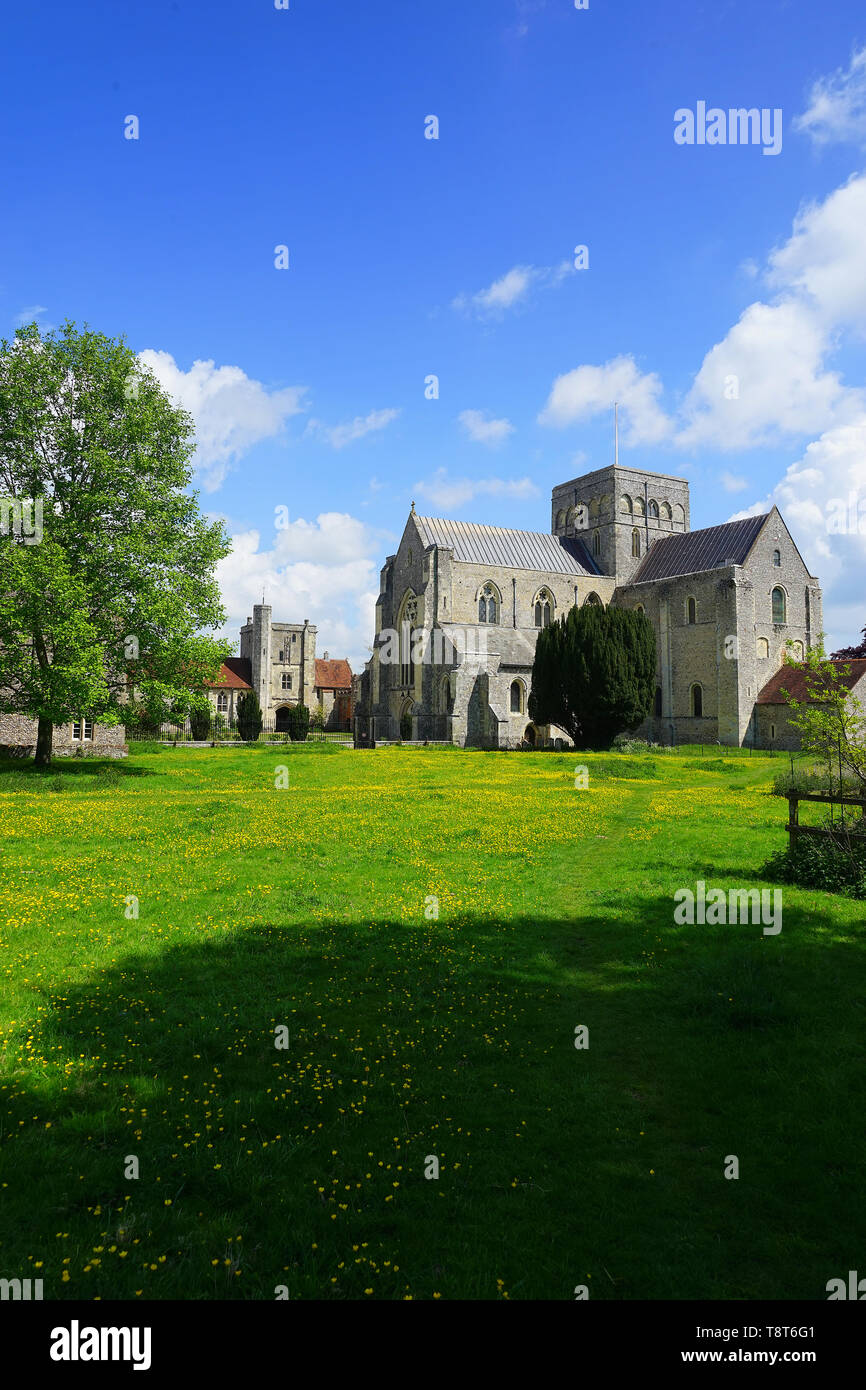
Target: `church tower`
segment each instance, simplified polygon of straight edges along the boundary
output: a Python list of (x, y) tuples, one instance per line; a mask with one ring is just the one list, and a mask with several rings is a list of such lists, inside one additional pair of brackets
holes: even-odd
[(628, 584), (656, 539), (690, 530), (689, 485), (684, 478), (625, 467), (615, 464), (556, 486), (552, 494), (551, 530), (554, 535), (581, 539), (602, 573), (614, 577), (618, 585)]

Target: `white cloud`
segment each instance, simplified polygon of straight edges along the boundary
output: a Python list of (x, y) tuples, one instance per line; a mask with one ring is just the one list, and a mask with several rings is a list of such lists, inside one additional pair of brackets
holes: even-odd
[(808, 134), (818, 146), (838, 141), (858, 143), (866, 140), (866, 46), (854, 52), (848, 70), (839, 69), (829, 76), (820, 78), (814, 83), (809, 96), (809, 106), (803, 114), (795, 118), (792, 128)]
[[(47, 313), (47, 308), (38, 304), (24, 307), (15, 317), (14, 321), (17, 327), (23, 326), (39, 320), (41, 316)], [(44, 324), (40, 327), (50, 330), (51, 325)]]
[(462, 292), (452, 302), (452, 307), (461, 312), (483, 319), (495, 319), (503, 317), (506, 311), (526, 301), (532, 288), (540, 285), (557, 286), (574, 271), (570, 262), (565, 261), (554, 267), (536, 267), (529, 265), (516, 265), (488, 287), (471, 295)]
[(866, 175), (860, 174), (830, 194), (823, 203), (812, 202), (797, 212), (791, 237), (770, 254), (767, 279), (773, 287), (795, 295), (805, 303), (825, 326), (857, 326), (862, 330), (866, 322)]
[(613, 415), (613, 403), (618, 402), (622, 442), (628, 445), (643, 443), (659, 443), (671, 433), (671, 422), (659, 405), (662, 383), (654, 373), (642, 374), (631, 356), (620, 356), (601, 366), (583, 365), (556, 378), (546, 405), (538, 417), (540, 424), (562, 428), (602, 413)]
[(727, 471), (722, 473), (720, 481), (727, 492), (734, 493), (742, 491), (748, 488), (749, 484), (747, 479), (740, 476), (734, 475)]
[(202, 484), (207, 492), (218, 489), (234, 463), (252, 446), (281, 432), (290, 417), (304, 411), (305, 387), (290, 387), (269, 392), (261, 383), (248, 377), (241, 368), (234, 366), (217, 367), (213, 361), (195, 361), (189, 371), (183, 371), (169, 352), (146, 349), (138, 358), (153, 374), (172, 399), (194, 418), (196, 430), (196, 462), (203, 475)]
[(379, 589), (378, 574), (383, 546), (393, 540), (346, 513), (322, 513), (313, 521), (299, 519), (283, 529), (274, 531), (270, 549), (263, 545), (260, 533), (252, 529), (233, 535), (233, 550), (217, 567), (217, 576), (229, 615), (224, 634), (235, 640), (254, 603), (261, 603), (263, 590), (275, 621), (302, 622), (306, 617), (317, 626), (317, 652), (320, 657), (326, 648), (332, 657), (347, 657), (355, 673), (362, 669), (374, 629), (374, 608)]
[(461, 426), (472, 441), (492, 446), (500, 444), (514, 431), (514, 427), (507, 418), (491, 419), (486, 412), (470, 409), (462, 411), (458, 418)]
[(384, 409), (370, 412), (366, 417), (357, 417), (351, 422), (334, 426), (326, 426), (320, 421), (311, 418), (307, 427), (307, 433), (320, 435), (334, 448), (339, 450), (370, 433), (384, 430), (401, 412), (397, 409)]
[(538, 495), (538, 489), (528, 477), (516, 480), (506, 480), (494, 477), (483, 479), (449, 478), (445, 468), (440, 468), (431, 479), (417, 482), (414, 489), (416, 494), (426, 496), (438, 507), (444, 509), (456, 509), (479, 496), (491, 496), (512, 499), (526, 499)]

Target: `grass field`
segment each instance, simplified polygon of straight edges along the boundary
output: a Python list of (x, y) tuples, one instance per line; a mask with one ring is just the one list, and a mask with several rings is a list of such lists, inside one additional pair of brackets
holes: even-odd
[[(272, 1299), (280, 1285), (295, 1299), (571, 1299), (580, 1283), (599, 1299), (826, 1298), (826, 1281), (863, 1266), (866, 1226), (863, 1198), (864, 903), (785, 887), (783, 931), (766, 937), (759, 925), (675, 926), (672, 895), (682, 886), (760, 887), (759, 867), (784, 841), (785, 802), (766, 794), (781, 761), (761, 757), (508, 754), (393, 749), (364, 752), (301, 747), (136, 752), (118, 768), (76, 760), (42, 775), (18, 764), (0, 765), (0, 1277), (42, 1278), (47, 1298)], [(575, 762), (588, 765), (589, 789), (575, 789)], [(739, 1179), (723, 1177), (727, 1155), (739, 1157)], [(577, 1026), (589, 1028), (589, 1048), (574, 1047)]]

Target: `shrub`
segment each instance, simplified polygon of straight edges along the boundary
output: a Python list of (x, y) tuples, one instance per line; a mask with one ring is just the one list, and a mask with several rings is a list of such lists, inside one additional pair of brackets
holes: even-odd
[(192, 739), (200, 742), (209, 739), (211, 726), (211, 712), (209, 708), (191, 709), (189, 717)]
[(300, 703), (289, 708), (287, 720), (288, 733), (292, 742), (305, 742), (310, 724), (310, 712), (306, 706)]
[(244, 742), (257, 742), (263, 726), (263, 717), (258, 697), (254, 691), (244, 692), (239, 701), (237, 708), (237, 725), (240, 737)]
[(319, 731), (324, 730), (326, 721), (324, 713), (321, 707), (317, 706), (313, 711), (310, 717), (310, 728)]
[(849, 835), (843, 834), (823, 837), (799, 836), (793, 851), (789, 847), (779, 851), (772, 856), (762, 871), (766, 877), (784, 882), (835, 893), (842, 893), (861, 899), (866, 897), (866, 834), (862, 832)]

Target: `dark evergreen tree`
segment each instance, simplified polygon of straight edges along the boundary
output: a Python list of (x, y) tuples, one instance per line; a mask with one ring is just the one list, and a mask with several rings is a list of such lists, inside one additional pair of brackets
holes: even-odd
[(304, 705), (300, 703), (288, 709), (288, 729), (291, 742), (302, 742), (306, 741), (310, 723), (310, 710)]
[(263, 717), (258, 697), (254, 690), (243, 693), (238, 702), (236, 720), (241, 739), (250, 742), (257, 741), (263, 726)]
[(535, 724), (555, 724), (566, 731), (579, 749), (609, 747), (616, 734), (634, 731), (652, 711), (656, 681), (656, 648), (654, 628), (642, 613), (622, 608), (587, 605), (572, 608), (566, 616), (539, 632), (536, 646), (528, 713)]

